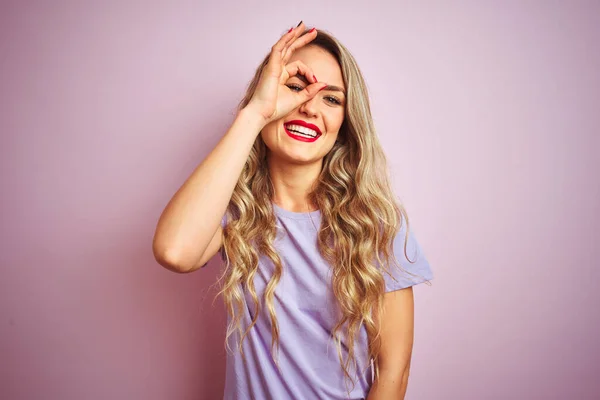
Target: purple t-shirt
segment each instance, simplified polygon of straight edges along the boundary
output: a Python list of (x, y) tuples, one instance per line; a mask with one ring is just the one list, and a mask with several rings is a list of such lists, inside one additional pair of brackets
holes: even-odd
[[(238, 350), (239, 336), (236, 330), (229, 339), (230, 347), (235, 353), (227, 352), (224, 400), (280, 400), (365, 399), (372, 384), (372, 367), (368, 356), (366, 328), (361, 327), (354, 347), (358, 370), (351, 368), (350, 373), (355, 376), (356, 384), (348, 397), (347, 390), (353, 386), (344, 376), (334, 339), (330, 335), (339, 317), (331, 285), (331, 268), (320, 255), (317, 248), (317, 233), (321, 220), (320, 211), (302, 213), (292, 212), (273, 204), (279, 233), (274, 245), (282, 260), (283, 273), (275, 292), (274, 305), (279, 327), (280, 341), (278, 354), (281, 371), (277, 370), (270, 353), (271, 343), (270, 318), (265, 306), (256, 324), (243, 341), (245, 362)], [(432, 271), (411, 230), (407, 246), (407, 254), (414, 263), (409, 263), (404, 254), (404, 239), (406, 228), (405, 223), (394, 241), (395, 256), (403, 268), (423, 277), (413, 277), (395, 268), (390, 268), (397, 282), (384, 273), (386, 292), (402, 289), (433, 278)], [(257, 295), (261, 300), (265, 288), (274, 270), (274, 266), (267, 257), (261, 256), (255, 282)], [(246, 292), (244, 313), (240, 322), (244, 331), (250, 324), (254, 315), (254, 305), (250, 294)], [(346, 346), (342, 345), (343, 357), (347, 357)], [(341, 334), (345, 338), (344, 327)]]

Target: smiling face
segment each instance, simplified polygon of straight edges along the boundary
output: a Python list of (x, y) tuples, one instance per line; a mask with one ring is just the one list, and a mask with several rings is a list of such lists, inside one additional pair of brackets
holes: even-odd
[[(299, 60), (312, 69), (319, 82), (325, 82), (330, 86), (321, 91), (317, 95), (282, 118), (274, 121), (264, 127), (260, 135), (269, 150), (269, 156), (299, 164), (307, 164), (321, 161), (326, 154), (332, 149), (344, 119), (346, 98), (341, 69), (335, 57), (325, 50), (315, 45), (308, 45), (294, 52), (289, 62)], [(287, 87), (296, 91), (302, 90), (307, 84), (306, 78), (300, 75), (290, 77), (286, 83)]]

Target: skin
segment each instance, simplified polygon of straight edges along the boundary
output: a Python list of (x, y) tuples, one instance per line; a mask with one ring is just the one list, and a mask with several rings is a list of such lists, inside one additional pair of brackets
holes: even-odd
[[(345, 91), (340, 68), (333, 56), (310, 43), (317, 35), (316, 31), (300, 36), (306, 27), (302, 24), (286, 33), (273, 45), (268, 64), (262, 74), (255, 92), (248, 105), (238, 113), (232, 125), (210, 153), (194, 171), (174, 195), (159, 218), (153, 242), (153, 250), (156, 260), (167, 269), (180, 273), (188, 273), (202, 267), (222, 246), (222, 229), (219, 223), (225, 211), (257, 135), (261, 135), (268, 148), (267, 157), (275, 190), (275, 203), (287, 210), (301, 212), (314, 209), (314, 205), (308, 205), (306, 195), (321, 171), (323, 158), (331, 149), (338, 135), (345, 113), (345, 99), (343, 93), (331, 88), (335, 85)], [(384, 316), (381, 320), (380, 378), (373, 383), (368, 400), (404, 398), (408, 377), (413, 339), (413, 298), (412, 287), (384, 294)], [(283, 129), (283, 123), (293, 119), (300, 119), (318, 126), (324, 135), (311, 144), (289, 138)], [(331, 102), (335, 96), (342, 104)]]
[(412, 287), (402, 289), (385, 293), (383, 303), (383, 318), (381, 318), (381, 350), (379, 362), (380, 374), (371, 387), (367, 400), (404, 399), (407, 390), (414, 335), (414, 299)]
[[(267, 159), (275, 191), (275, 203), (286, 209), (299, 212), (313, 210), (312, 205), (307, 206), (306, 194), (317, 179), (322, 167), (323, 158), (333, 147), (344, 119), (345, 111), (345, 89), (341, 69), (336, 59), (329, 53), (316, 45), (309, 45), (295, 51), (289, 62), (299, 61), (311, 69), (319, 81), (324, 80), (328, 85), (325, 89), (287, 114), (265, 126), (260, 134), (268, 149)], [(284, 129), (284, 123), (292, 120), (301, 120), (318, 126), (323, 134), (314, 142), (310, 143), (299, 141), (287, 135)], [(297, 92), (302, 90), (310, 83), (303, 75), (289, 77), (285, 84), (288, 90)]]
[[(345, 90), (340, 66), (332, 55), (317, 46), (310, 45), (306, 42), (293, 49), (293, 55), (286, 60), (292, 65), (296, 64), (300, 67), (295, 75), (285, 76), (285, 68), (279, 82), (292, 91), (298, 93), (315, 85), (317, 75), (320, 82), (325, 81), (328, 86), (314, 95), (306, 98), (299, 106), (270, 120), (260, 133), (268, 149), (267, 159), (275, 191), (274, 202), (288, 210), (300, 212), (314, 209), (314, 205), (308, 205), (306, 195), (316, 180), (321, 170), (323, 158), (333, 147), (344, 119), (345, 111)], [(385, 294), (383, 306), (384, 318), (381, 319), (381, 350), (379, 362), (380, 375), (373, 384), (367, 400), (404, 399), (407, 388), (413, 342), (414, 320), (414, 308), (413, 291), (410, 287)], [(321, 129), (322, 135), (317, 141), (310, 143), (298, 141), (288, 136), (284, 129), (285, 121), (300, 119), (316, 125)], [(341, 90), (331, 90), (333, 86)]]
[[(313, 113), (313, 104), (306, 104), (328, 84), (316, 81), (313, 70), (302, 62), (295, 52), (301, 50), (317, 36), (316, 30), (303, 35), (305, 28), (301, 22), (298, 27), (289, 30), (272, 46), (268, 61), (261, 73), (255, 90), (249, 102), (237, 115), (232, 124), (214, 148), (198, 166), (173, 196), (161, 214), (153, 240), (153, 253), (158, 263), (173, 272), (188, 273), (203, 267), (223, 245), (223, 232), (220, 222), (230, 201), (240, 175), (244, 168), (257, 137), (267, 125), (293, 112), (297, 114), (304, 112)], [(289, 206), (291, 196), (298, 196), (293, 202), (299, 205), (305, 197), (300, 190), (293, 188), (306, 187), (305, 181), (300, 185), (288, 172), (285, 184), (281, 178), (277, 180), (278, 204), (287, 209), (296, 209)], [(306, 85), (300, 90), (292, 90), (286, 84), (294, 76)], [(288, 148), (274, 146), (278, 154), (287, 154), (293, 159), (298, 158), (298, 152), (288, 154)], [(318, 106), (316, 116), (311, 114), (310, 118), (324, 123)], [(285, 200), (280, 200), (282, 192)], [(322, 68), (315, 63), (316, 68)]]

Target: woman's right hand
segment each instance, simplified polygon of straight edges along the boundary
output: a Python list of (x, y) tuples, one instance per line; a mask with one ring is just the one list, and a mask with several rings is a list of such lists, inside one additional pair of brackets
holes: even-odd
[[(263, 118), (265, 125), (286, 115), (294, 109), (315, 96), (326, 84), (318, 82), (311, 69), (300, 61), (288, 63), (294, 51), (311, 42), (318, 35), (315, 29), (300, 37), (305, 25), (301, 22), (300, 25), (283, 35), (280, 39), (272, 48), (267, 64), (262, 72), (254, 94), (246, 108), (255, 112)], [(289, 78), (299, 74), (304, 75), (309, 84), (302, 91), (293, 91), (285, 85)]]

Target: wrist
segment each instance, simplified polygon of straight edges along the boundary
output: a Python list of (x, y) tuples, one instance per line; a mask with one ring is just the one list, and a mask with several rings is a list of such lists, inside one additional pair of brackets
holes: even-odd
[(255, 111), (248, 106), (246, 106), (239, 111), (237, 115), (236, 119), (243, 121), (244, 125), (248, 125), (258, 132), (263, 129), (267, 122), (265, 118), (259, 113)]

